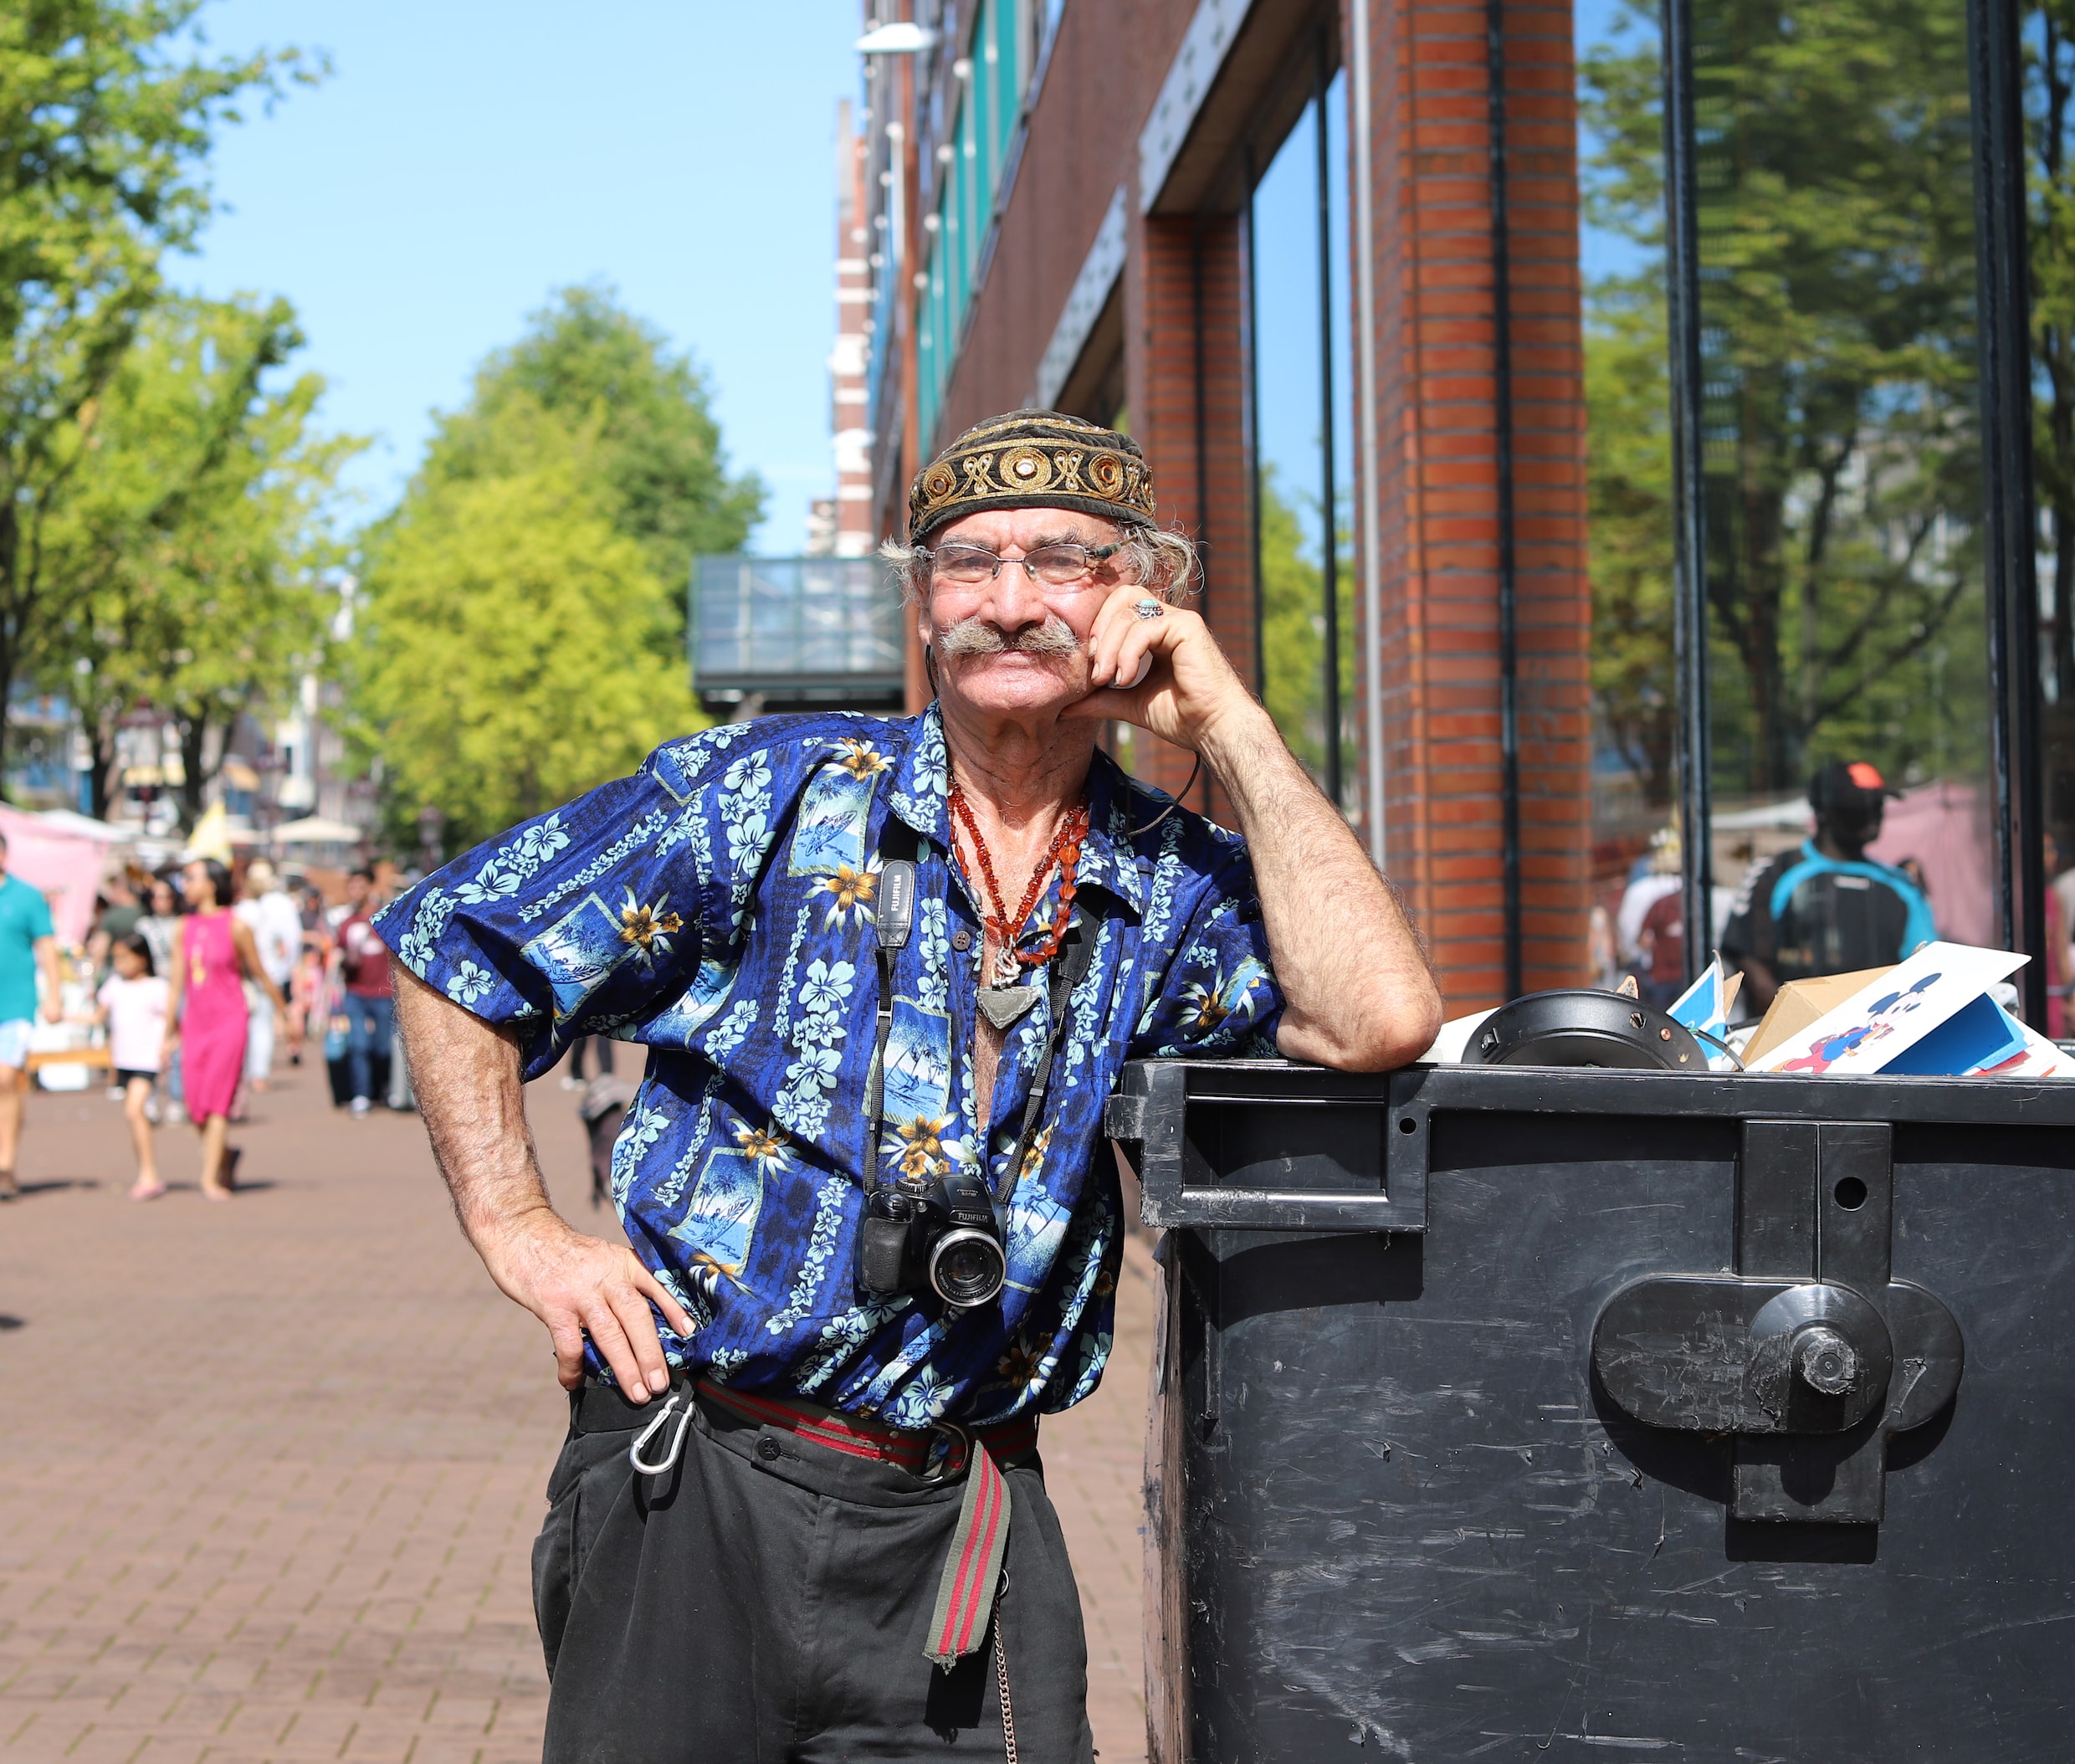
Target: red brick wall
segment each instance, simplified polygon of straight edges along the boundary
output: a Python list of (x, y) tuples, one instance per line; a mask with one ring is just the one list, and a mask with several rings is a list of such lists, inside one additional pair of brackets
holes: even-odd
[[(1254, 688), (1256, 592), (1251, 461), (1246, 439), (1246, 363), (1242, 233), (1237, 216), (1140, 218), (1133, 228), (1126, 285), (1125, 335), (1129, 405), (1135, 437), (1147, 454), (1163, 515), (1198, 539), (1206, 569), (1199, 609), (1248, 685)], [(1170, 792), (1180, 790), (1191, 771), (1193, 756), (1144, 736), (1134, 746), (1135, 774)], [(1230, 825), (1231, 813), (1222, 791), (1197, 786), (1188, 800)]]
[[(1407, 894), (1430, 944), (1452, 1014), (1499, 1001), (1504, 988), (1499, 650), (1499, 511), (1485, 9), (1480, 0), (1359, 0), (1369, 6), (1373, 169), (1381, 677), (1378, 683), (1386, 760), (1387, 868)], [(1589, 597), (1585, 573), (1584, 429), (1571, 13), (1567, 0), (1507, 0), (1505, 18), (1524, 985), (1529, 990), (1576, 982), (1583, 972), (1589, 844)]]
[(1194, 13), (1196, 0), (1130, 0), (1130, 3), (1066, 6), (988, 274), (975, 303), (967, 341), (946, 389), (941, 418), (941, 438), (1022, 402), (1114, 193), (1135, 167), (1139, 136), (1171, 60)]

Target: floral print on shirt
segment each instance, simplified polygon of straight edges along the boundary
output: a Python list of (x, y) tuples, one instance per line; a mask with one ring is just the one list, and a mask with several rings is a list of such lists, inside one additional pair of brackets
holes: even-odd
[[(1270, 1054), (1281, 1009), (1243, 841), (1183, 809), (1138, 834), (1168, 801), (1096, 756), (1074, 915), (1094, 957), (1073, 996), (1042, 1119), (1002, 1210), (1009, 1281), (995, 1304), (951, 1313), (930, 1292), (884, 1299), (860, 1289), (856, 1271), (857, 1225), (869, 1165), (889, 1174), (971, 1168), (1002, 1190), (1052, 1014), (1044, 997), (1008, 1032), (988, 1122), (975, 1120), (971, 1060), (981, 920), (948, 846), (945, 739), (935, 708), (909, 720), (825, 714), (756, 719), (664, 745), (642, 767), (452, 862), (391, 904), (377, 924), (400, 961), (468, 1010), (518, 1032), (529, 1078), (550, 1070), (576, 1037), (602, 1033), (648, 1049), (648, 1069), (614, 1148), (612, 1191), (631, 1243), (695, 1320), (690, 1337), (663, 1332), (671, 1361), (745, 1388), (797, 1394), (908, 1427), (948, 1416), (976, 1424), (1068, 1407), (1095, 1387), (1109, 1350), (1122, 1233), (1118, 1178), (1102, 1130), (1103, 1105), (1130, 1058)], [(894, 958), (881, 1140), (868, 1151), (864, 1106), (879, 994), (875, 913), (884, 828), (893, 814), (919, 836), (915, 931)], [(1035, 943), (1057, 910), (1056, 883), (1024, 929)]]

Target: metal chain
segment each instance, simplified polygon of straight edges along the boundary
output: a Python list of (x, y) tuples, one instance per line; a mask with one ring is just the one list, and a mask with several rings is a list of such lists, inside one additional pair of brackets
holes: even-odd
[(999, 1697), (1004, 1733), (1006, 1764), (1018, 1764), (1018, 1755), (998, 1599), (993, 1616), (994, 1647)]

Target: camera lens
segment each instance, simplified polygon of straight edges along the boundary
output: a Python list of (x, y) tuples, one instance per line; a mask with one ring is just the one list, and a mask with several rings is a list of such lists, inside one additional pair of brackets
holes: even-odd
[(938, 1242), (930, 1258), (930, 1277), (934, 1288), (948, 1304), (967, 1309), (986, 1303), (997, 1295), (1005, 1282), (1006, 1264), (1000, 1244), (991, 1234), (972, 1228), (949, 1232)]

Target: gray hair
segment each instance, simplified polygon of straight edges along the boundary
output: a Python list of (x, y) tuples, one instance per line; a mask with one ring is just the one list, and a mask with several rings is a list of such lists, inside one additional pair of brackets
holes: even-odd
[[(1201, 563), (1196, 543), (1180, 530), (1163, 530), (1132, 524), (1120, 524), (1122, 549), (1114, 561), (1121, 578), (1135, 582), (1170, 604), (1181, 605), (1197, 589), (1201, 579)], [(920, 545), (904, 546), (889, 538), (878, 550), (901, 586), (904, 605), (921, 603), (929, 582), (928, 548)]]

